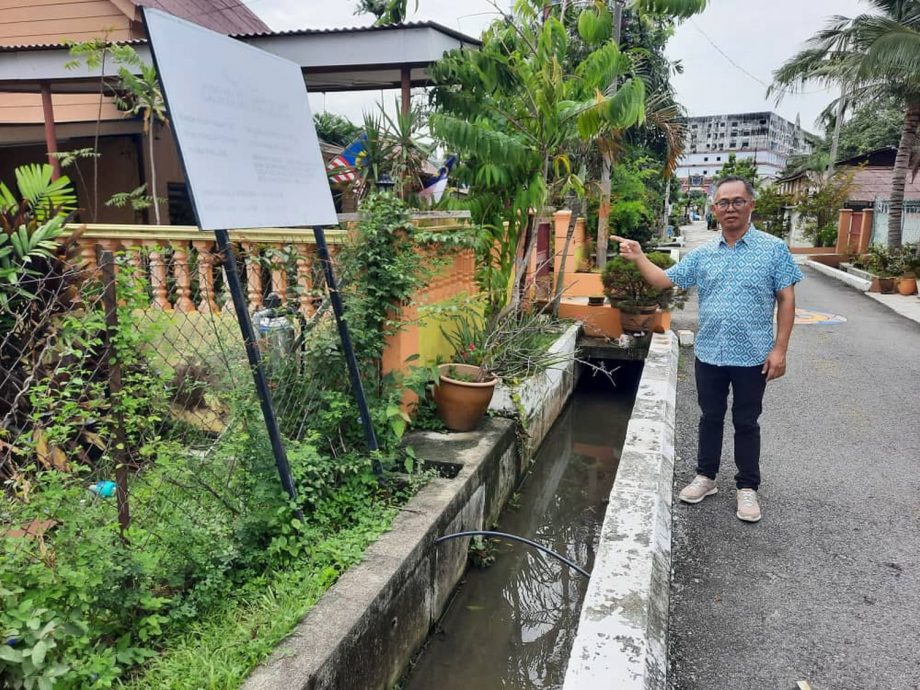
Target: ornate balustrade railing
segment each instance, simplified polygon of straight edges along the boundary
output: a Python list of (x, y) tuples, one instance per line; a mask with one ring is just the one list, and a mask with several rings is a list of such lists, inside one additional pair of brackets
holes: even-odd
[[(221, 262), (213, 235), (190, 226), (170, 226), (87, 224), (70, 226), (70, 231), (79, 231), (78, 250), (80, 263), (86, 268), (95, 269), (99, 247), (122, 255), (124, 265), (149, 282), (152, 306), (163, 310), (207, 314), (218, 313), (226, 302)], [(277, 293), (286, 305), (292, 301), (305, 316), (311, 316), (322, 297), (324, 287), (312, 230), (265, 228), (254, 230), (234, 230), (229, 234), (237, 249), (250, 310), (258, 310), (269, 292)], [(416, 213), (411, 220), (416, 226), (432, 232), (457, 230), (468, 225), (468, 214), (448, 212)], [(359, 219), (358, 214), (339, 215), (340, 227), (325, 231), (333, 261), (347, 234)]]

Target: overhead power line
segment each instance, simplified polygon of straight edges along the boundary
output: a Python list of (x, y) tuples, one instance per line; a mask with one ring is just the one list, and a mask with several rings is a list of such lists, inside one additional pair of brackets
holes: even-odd
[[(741, 72), (764, 87), (769, 89), (772, 85), (766, 82), (746, 69), (737, 62), (718, 45), (715, 42), (708, 34), (699, 27), (695, 20), (691, 19), (690, 23), (698, 33), (702, 35), (712, 47), (734, 67)], [(824, 88), (812, 91), (791, 91), (785, 87), (780, 87), (776, 90), (792, 95), (806, 95), (822, 93), (826, 93), (830, 88)]]

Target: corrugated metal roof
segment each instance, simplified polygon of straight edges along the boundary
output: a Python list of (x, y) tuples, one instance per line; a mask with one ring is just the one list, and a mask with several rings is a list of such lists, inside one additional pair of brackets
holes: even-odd
[(481, 41), (433, 21), (420, 21), (376, 26), (350, 27), (343, 27), (312, 29), (302, 29), (279, 31), (271, 31), (246, 34), (235, 34), (233, 38), (249, 38), (273, 36), (294, 36), (320, 34), (358, 33), (423, 28), (430, 28), (463, 42), (481, 46)]
[[(328, 35), (426, 28), (433, 29), (456, 40), (476, 46), (481, 45), (481, 41), (432, 21), (411, 22), (381, 26), (333, 28), (288, 30), (284, 31), (272, 31), (263, 24), (266, 30), (250, 30), (243, 32), (228, 33), (233, 38), (240, 39), (285, 36)], [(0, 46), (0, 53), (30, 50), (48, 50), (66, 47), (62, 42), (54, 44), (28, 44), (5, 46)], [(138, 4), (144, 4), (155, 7), (159, 7), (168, 2), (179, 2), (179, 0), (138, 0)], [(146, 39), (132, 39), (117, 42), (126, 45), (142, 45), (147, 43)], [(210, 0), (210, 2), (219, 2), (223, 0)]]

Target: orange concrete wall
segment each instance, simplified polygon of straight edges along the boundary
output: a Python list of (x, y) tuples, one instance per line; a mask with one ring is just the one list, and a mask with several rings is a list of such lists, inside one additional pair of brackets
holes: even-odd
[(574, 233), (568, 249), (568, 254), (564, 256), (565, 252), (565, 243), (572, 212), (568, 210), (559, 210), (554, 215), (555, 230), (554, 235), (555, 244), (554, 249), (554, 270), (557, 277), (560, 269), (565, 266), (563, 298), (599, 296), (604, 294), (600, 273), (587, 273), (577, 272), (578, 265), (584, 254), (586, 243), (585, 221), (581, 218), (576, 219)]
[(847, 256), (834, 253), (827, 254), (812, 254), (809, 258), (814, 261), (837, 269), (841, 263), (847, 260)]
[(449, 315), (434, 315), (424, 308), (479, 294), (475, 279), (475, 256), (472, 249), (455, 252), (452, 256), (430, 259), (436, 266), (435, 273), (424, 288), (418, 290), (402, 313), (403, 328), (387, 340), (382, 366), (384, 372), (407, 370), (406, 360), (410, 355), (419, 354), (419, 363), (433, 362), (439, 357), (447, 358), (452, 354), (450, 346), (441, 330), (442, 326), (448, 328), (451, 320)]
[(67, 40), (83, 41), (102, 36), (106, 29), (110, 30), (108, 35), (111, 40), (123, 40), (140, 37), (136, 31), (140, 28), (132, 25), (133, 12), (127, 15), (118, 5), (131, 12), (130, 2), (106, 0), (71, 0), (62, 2), (58, 0), (0, 0), (0, 46), (54, 44)]
[(804, 255), (827, 254), (836, 254), (836, 247), (790, 247), (790, 253)]
[(564, 292), (564, 297), (581, 297), (602, 296), (604, 291), (600, 273), (578, 273), (566, 274), (564, 280), (565, 285)]

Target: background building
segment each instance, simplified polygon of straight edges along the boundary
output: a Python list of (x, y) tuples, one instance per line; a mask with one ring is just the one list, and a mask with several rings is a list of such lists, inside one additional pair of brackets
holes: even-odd
[(811, 149), (807, 134), (798, 122), (792, 123), (772, 112), (756, 112), (752, 113), (714, 115), (688, 118), (686, 149), (678, 164), (677, 176), (685, 190), (698, 189), (708, 192), (711, 182), (728, 160), (729, 154), (734, 154), (738, 160), (751, 159), (756, 163), (759, 177), (766, 180), (778, 179), (791, 155), (810, 153)]

